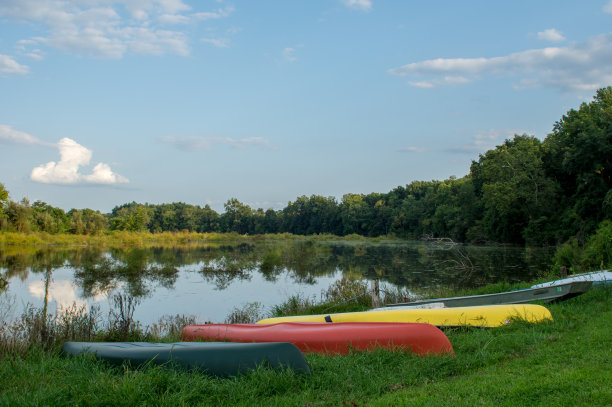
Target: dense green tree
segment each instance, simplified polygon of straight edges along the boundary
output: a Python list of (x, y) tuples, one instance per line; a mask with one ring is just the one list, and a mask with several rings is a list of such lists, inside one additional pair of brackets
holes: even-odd
[(221, 227), (223, 232), (236, 232), (242, 234), (253, 233), (253, 212), (249, 205), (241, 203), (237, 198), (232, 198), (224, 204), (225, 211), (221, 216)]
[(335, 198), (316, 195), (308, 196), (300, 196), (293, 202), (289, 202), (287, 206), (283, 209), (283, 230), (292, 233), (302, 235), (320, 234), (325, 233), (337, 234), (341, 233), (340, 222), (340, 210)]
[(606, 204), (612, 185), (612, 87), (598, 89), (592, 103), (582, 103), (578, 110), (572, 109), (557, 122), (544, 142), (545, 153), (543, 158), (549, 175), (558, 181), (567, 200), (564, 206), (562, 229), (576, 236), (583, 242), (585, 236), (593, 232), (602, 219), (611, 219)]
[[(534, 137), (525, 135), (516, 136), (511, 140), (507, 140), (502, 144), (480, 156), (478, 162), (472, 162), (471, 175), (478, 187), (477, 193), (483, 201), (485, 209), (483, 220), (486, 232), (491, 240), (499, 240), (503, 242), (518, 243), (543, 239), (543, 244), (555, 239), (542, 231), (541, 226), (551, 221), (551, 214), (555, 215), (558, 198), (558, 185), (554, 179), (547, 177), (542, 158), (543, 153), (540, 141)], [(524, 235), (529, 231), (528, 236)]]
[(342, 233), (345, 235), (352, 234), (357, 234), (366, 235), (368, 228), (368, 220), (372, 217), (373, 212), (362, 194), (345, 194), (340, 205), (340, 216), (342, 221), (343, 229)]
[(465, 241), (468, 229), (472, 226), (479, 215), (475, 193), (472, 181), (470, 177), (466, 177), (459, 179), (452, 177), (447, 180), (437, 183), (433, 199), (434, 212), (431, 216), (431, 221), (429, 224), (431, 234), (435, 237), (448, 237), (458, 241)]
[(198, 222), (196, 231), (203, 233), (214, 232), (219, 231), (219, 214), (215, 211), (207, 204), (204, 208), (201, 208), (198, 212), (197, 222)]
[(37, 230), (49, 233), (64, 233), (69, 230), (70, 222), (69, 218), (63, 209), (54, 207), (42, 201), (36, 201), (32, 206), (32, 220), (34, 228)]
[(2, 183), (0, 183), (0, 218), (3, 218), (7, 216), (6, 213), (6, 209), (9, 201), (8, 196), (9, 196), (8, 191), (7, 191)]
[(69, 231), (74, 234), (81, 234), (92, 235), (101, 233), (106, 230), (108, 226), (108, 219), (98, 211), (87, 209), (80, 210), (72, 209), (67, 214), (70, 219)]
[(148, 207), (144, 205), (134, 202), (113, 208), (109, 221), (111, 231), (112, 230), (133, 231), (143, 231), (147, 230), (150, 219)]
[(6, 210), (7, 218), (8, 216), (9, 223), (15, 231), (22, 232), (30, 232), (32, 228), (32, 209), (28, 199), (24, 197), (19, 203), (9, 200)]
[(264, 225), (265, 233), (280, 233), (282, 224), (283, 221), (282, 212), (278, 213), (273, 208), (268, 208), (265, 213)]

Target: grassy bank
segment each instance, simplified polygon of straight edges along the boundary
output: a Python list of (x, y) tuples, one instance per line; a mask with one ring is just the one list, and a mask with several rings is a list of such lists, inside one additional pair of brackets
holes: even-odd
[(234, 232), (228, 233), (201, 233), (184, 231), (180, 232), (162, 232), (158, 233), (140, 232), (111, 231), (94, 235), (54, 234), (38, 232), (23, 233), (0, 231), (0, 247), (33, 247), (49, 245), (60, 246), (85, 246), (94, 245), (104, 247), (153, 247), (198, 246), (230, 243), (271, 242), (290, 239), (295, 240), (330, 241), (363, 242), (370, 242), (374, 243), (400, 241), (398, 239), (387, 237), (370, 238), (357, 235), (338, 236), (332, 235), (313, 235), (307, 236), (288, 234), (242, 235)]
[[(408, 353), (380, 351), (355, 353), (345, 356), (327, 357), (310, 353), (306, 356), (313, 373), (310, 377), (297, 375), (290, 371), (279, 372), (262, 369), (229, 379), (212, 378), (202, 374), (163, 367), (113, 367), (86, 356), (70, 359), (59, 356), (58, 343), (44, 346), (35, 341), (28, 347), (19, 351), (3, 351), (0, 362), (0, 405), (290, 405), (295, 406), (384, 405), (514, 405), (604, 406), (612, 404), (612, 388), (609, 384), (609, 370), (612, 360), (612, 289), (606, 287), (592, 290), (572, 300), (549, 306), (556, 321), (535, 325), (517, 323), (497, 329), (458, 329), (445, 331), (456, 351), (456, 357), (417, 357)], [(176, 340), (177, 329), (158, 336), (166, 341)], [(118, 318), (113, 326), (120, 334), (125, 327)]]

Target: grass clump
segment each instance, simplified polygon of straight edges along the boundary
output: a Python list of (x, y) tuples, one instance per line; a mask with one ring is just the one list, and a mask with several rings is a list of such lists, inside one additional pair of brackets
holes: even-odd
[(322, 291), (320, 299), (313, 297), (306, 297), (300, 294), (293, 295), (281, 304), (273, 306), (268, 316), (271, 317), (277, 317), (297, 315), (309, 315), (332, 312), (344, 312), (361, 311), (366, 310), (372, 307), (372, 298), (368, 290), (367, 283), (360, 280), (355, 280), (343, 278), (333, 283), (328, 289)]
[(235, 307), (228, 316), (225, 320), (225, 323), (230, 324), (254, 324), (259, 320), (263, 318), (263, 305), (258, 302), (245, 303), (242, 307)]

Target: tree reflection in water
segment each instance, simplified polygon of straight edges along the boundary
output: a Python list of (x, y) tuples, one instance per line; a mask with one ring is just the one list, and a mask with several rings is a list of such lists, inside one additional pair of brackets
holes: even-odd
[(135, 297), (154, 296), (156, 287), (173, 288), (180, 273), (198, 273), (207, 284), (214, 286), (216, 290), (225, 290), (235, 281), (249, 281), (258, 272), (266, 281), (275, 282), (281, 276), (298, 284), (314, 284), (319, 277), (328, 277), (340, 274), (347, 278), (366, 280), (402, 287), (425, 289), (429, 287), (467, 287), (502, 281), (514, 282), (532, 278), (537, 272), (546, 268), (552, 250), (543, 248), (531, 249), (520, 247), (442, 245), (436, 242), (409, 242), (375, 243), (359, 241), (287, 240), (282, 241), (233, 244), (197, 247), (147, 248), (117, 248), (85, 247), (57, 248), (53, 247), (0, 249), (0, 276), (8, 281), (15, 278), (25, 280), (30, 273), (45, 274), (45, 293), (53, 271), (62, 266), (74, 270), (74, 281), (81, 291), (82, 299), (110, 293), (120, 287), (127, 293)]

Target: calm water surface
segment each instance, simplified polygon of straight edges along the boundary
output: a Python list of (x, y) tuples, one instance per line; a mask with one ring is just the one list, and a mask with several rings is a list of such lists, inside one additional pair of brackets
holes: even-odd
[(148, 248), (116, 249), (88, 248), (0, 249), (0, 273), (10, 284), (0, 295), (0, 315), (6, 318), (18, 316), (28, 304), (41, 308), (46, 296), (50, 313), (71, 305), (99, 306), (104, 316), (108, 313), (111, 295), (118, 292), (130, 294), (141, 300), (134, 317), (145, 325), (157, 322), (162, 315), (195, 315), (199, 321), (223, 322), (233, 309), (257, 301), (267, 310), (296, 294), (317, 299), (333, 283), (343, 277), (367, 281), (379, 279), (384, 289), (405, 288), (422, 292), (433, 287), (458, 287), (477, 286), (500, 281), (516, 282), (533, 278), (537, 272), (545, 269), (552, 253), (550, 249), (468, 246), (426, 242), (376, 243), (350, 242), (285, 241), (272, 243), (226, 245), (192, 248)]

